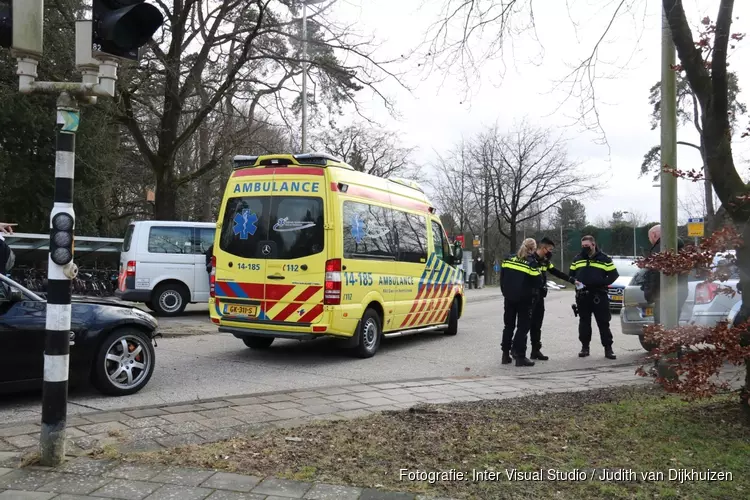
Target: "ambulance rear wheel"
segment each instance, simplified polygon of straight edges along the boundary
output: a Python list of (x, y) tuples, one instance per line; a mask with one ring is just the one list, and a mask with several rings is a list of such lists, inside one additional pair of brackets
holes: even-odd
[(445, 330), (446, 335), (454, 336), (458, 333), (459, 301), (457, 297), (453, 302), (450, 311), (448, 321), (448, 326)]
[(274, 337), (256, 337), (243, 337), (242, 339), (245, 345), (250, 348), (257, 349), (266, 349), (270, 347), (274, 341)]
[(357, 333), (358, 337), (358, 342), (355, 351), (358, 358), (369, 358), (375, 355), (381, 343), (382, 335), (381, 319), (377, 312), (372, 309), (367, 309), (364, 314), (359, 324), (359, 329)]

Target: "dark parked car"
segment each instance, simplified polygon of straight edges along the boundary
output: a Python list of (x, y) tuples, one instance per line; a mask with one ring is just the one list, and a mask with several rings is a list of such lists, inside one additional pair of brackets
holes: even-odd
[[(136, 393), (144, 387), (152, 376), (155, 364), (154, 337), (158, 322), (149, 314), (136, 308), (94, 299), (73, 299), (72, 306), (69, 381), (71, 385), (89, 381), (103, 393), (120, 396)], [(3, 361), (0, 365), (0, 391), (4, 392), (34, 389), (42, 386), (44, 362), (44, 346), (46, 315), (46, 300), (4, 276), (0, 275), (0, 337), (3, 348)]]

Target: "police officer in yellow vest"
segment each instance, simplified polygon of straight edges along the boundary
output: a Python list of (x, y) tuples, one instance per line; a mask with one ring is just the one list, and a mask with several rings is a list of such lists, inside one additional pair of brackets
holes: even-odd
[(530, 238), (524, 241), (516, 255), (510, 255), (503, 260), (501, 267), (501, 288), (504, 298), (504, 327), (501, 346), (503, 354), (502, 359), (503, 364), (511, 363), (511, 350), (517, 366), (533, 366), (535, 363), (526, 357), (527, 339), (531, 325), (533, 309), (536, 301), (540, 299), (542, 284), (542, 274), (535, 254), (536, 248), (536, 241)]
[(591, 315), (593, 314), (598, 327), (602, 344), (605, 350), (605, 357), (609, 359), (617, 359), (612, 349), (613, 337), (609, 326), (611, 318), (607, 288), (620, 276), (610, 257), (597, 249), (594, 236), (586, 235), (581, 240), (582, 250), (573, 260), (570, 267), (570, 276), (580, 282), (584, 286), (576, 291), (576, 300), (579, 317), (579, 339), (582, 345), (579, 357), (585, 357), (590, 355), (589, 347), (592, 335)]
[(540, 240), (536, 252), (536, 256), (539, 263), (542, 274), (543, 287), (540, 299), (535, 302), (535, 306), (532, 312), (532, 320), (530, 332), (531, 342), (532, 348), (530, 358), (545, 361), (550, 358), (541, 352), (541, 330), (545, 314), (544, 299), (548, 293), (546, 272), (560, 279), (575, 285), (576, 280), (554, 267), (551, 261), (552, 253), (555, 247), (554, 243), (550, 238), (545, 237)]

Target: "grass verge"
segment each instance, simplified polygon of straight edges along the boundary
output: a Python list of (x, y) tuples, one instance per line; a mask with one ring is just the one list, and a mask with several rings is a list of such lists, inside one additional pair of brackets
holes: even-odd
[[(274, 429), (255, 436), (208, 445), (184, 447), (161, 452), (134, 454), (120, 458), (141, 462), (203, 467), (260, 475), (275, 475), (292, 479), (374, 487), (459, 498), (493, 499), (546, 498), (581, 499), (621, 498), (748, 498), (750, 491), (750, 423), (733, 396), (721, 396), (707, 401), (687, 404), (654, 388), (630, 387), (531, 396), (517, 399), (425, 406), (345, 421), (321, 422), (294, 429)], [(670, 480), (670, 468), (731, 473), (731, 480)], [(466, 474), (466, 480), (455, 480), (455, 473), (441, 481), (409, 480), (399, 470), (447, 473), (452, 470)], [(541, 472), (541, 480), (509, 480), (507, 474), (514, 470), (528, 473)], [(601, 481), (602, 469), (621, 470), (629, 476)], [(495, 471), (499, 477), (492, 480), (473, 479), (473, 471)], [(548, 474), (557, 472), (569, 477), (552, 480)], [(662, 473), (664, 478), (647, 476)]]

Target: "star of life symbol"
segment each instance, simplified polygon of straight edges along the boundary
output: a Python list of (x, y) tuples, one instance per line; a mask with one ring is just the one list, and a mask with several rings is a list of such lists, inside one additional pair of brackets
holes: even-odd
[(241, 239), (248, 239), (248, 235), (254, 235), (257, 230), (257, 226), (258, 216), (248, 209), (244, 209), (241, 213), (236, 214), (233, 220), (234, 224), (233, 231), (235, 235), (239, 235)]

